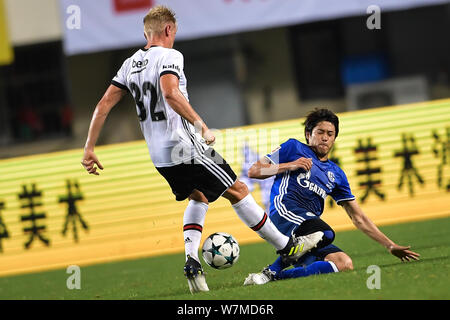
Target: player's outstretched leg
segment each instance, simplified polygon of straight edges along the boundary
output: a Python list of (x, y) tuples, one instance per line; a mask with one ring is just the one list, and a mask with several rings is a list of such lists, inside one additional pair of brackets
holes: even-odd
[(337, 266), (331, 261), (317, 261), (305, 267), (297, 267), (281, 271), (281, 272), (277, 274), (277, 279), (285, 279), (302, 277), (306, 277), (312, 275), (323, 274), (335, 272), (339, 272)]
[(188, 255), (184, 268), (184, 273), (187, 279), (190, 291), (193, 294), (197, 292), (209, 291), (208, 285), (207, 285), (204, 272), (200, 262)]
[(273, 223), (267, 214), (256, 202), (248, 190), (247, 186), (243, 182), (237, 181), (222, 195), (231, 202), (233, 208), (242, 221), (262, 238), (274, 246), (278, 253), (291, 258), (294, 262), (299, 258), (301, 244), (298, 239), (293, 237), (291, 238), (281, 233)]
[(289, 240), (293, 242), (291, 246), (287, 245), (285, 249), (277, 251), (281, 258), (284, 264), (290, 265), (294, 263), (301, 257), (312, 249), (316, 247), (318, 243), (322, 240), (324, 234), (322, 231), (318, 231), (304, 236), (293, 237)]
[(261, 272), (257, 273), (250, 273), (247, 277), (244, 282), (244, 286), (251, 285), (262, 285), (268, 283), (268, 282), (276, 280), (276, 273), (270, 269), (270, 266), (266, 266)]
[(331, 261), (316, 261), (311, 264), (305, 267), (296, 267), (289, 269), (283, 270), (278, 273), (270, 269), (270, 266), (266, 267), (259, 273), (252, 273), (248, 275), (244, 282), (244, 285), (262, 285), (267, 283), (271, 281), (278, 280), (294, 278), (305, 277), (312, 275), (324, 274), (329, 273), (335, 272), (339, 272), (339, 270), (335, 264)]
[(314, 248), (321, 248), (333, 242), (335, 234), (331, 227), (319, 218), (309, 219), (306, 217), (304, 218), (308, 219), (295, 229), (294, 233), (296, 246), (294, 247), (293, 252), (279, 252), (284, 264), (287, 265), (296, 263), (299, 258)]

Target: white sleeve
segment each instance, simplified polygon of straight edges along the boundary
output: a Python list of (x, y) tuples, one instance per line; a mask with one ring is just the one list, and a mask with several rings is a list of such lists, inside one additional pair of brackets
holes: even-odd
[(129, 90), (127, 84), (127, 76), (126, 78), (128, 67), (129, 69), (129, 59), (126, 59), (119, 70), (110, 83), (124, 90)]
[(180, 79), (184, 66), (184, 58), (182, 54), (178, 51), (174, 49), (172, 49), (168, 51), (168, 52), (164, 57), (161, 62), (159, 71), (159, 75), (160, 77), (164, 75), (165, 74), (172, 74), (176, 76)]

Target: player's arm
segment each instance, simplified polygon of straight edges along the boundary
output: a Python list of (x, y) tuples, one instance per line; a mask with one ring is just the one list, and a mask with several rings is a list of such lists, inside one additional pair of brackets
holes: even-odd
[(414, 252), (409, 250), (411, 246), (401, 246), (396, 244), (391, 240), (383, 233), (379, 230), (377, 226), (367, 217), (358, 204), (356, 200), (351, 200), (349, 201), (343, 201), (342, 205), (356, 227), (367, 235), (371, 238), (379, 243), (389, 250), (390, 253), (399, 258), (403, 261), (418, 260), (420, 255)]
[(122, 98), (126, 93), (128, 92), (114, 85), (110, 85), (96, 107), (91, 120), (87, 139), (85, 145), (83, 158), (81, 163), (87, 171), (91, 174), (99, 175), (96, 165), (101, 169), (104, 169), (94, 152), (94, 148), (99, 136), (101, 130), (110, 111)]
[(288, 171), (294, 171), (298, 169), (303, 169), (307, 171), (311, 170), (312, 164), (312, 159), (302, 157), (294, 161), (285, 163), (275, 164), (270, 161), (267, 157), (263, 157), (251, 166), (248, 172), (248, 177), (256, 179), (265, 179), (274, 175)]
[(214, 136), (201, 118), (196, 112), (182, 93), (179, 89), (179, 81), (178, 77), (173, 74), (169, 73), (161, 76), (160, 79), (160, 86), (164, 97), (167, 102), (172, 108), (178, 114), (198, 129), (201, 128), (201, 132), (204, 139), (207, 144), (212, 144), (215, 140)]

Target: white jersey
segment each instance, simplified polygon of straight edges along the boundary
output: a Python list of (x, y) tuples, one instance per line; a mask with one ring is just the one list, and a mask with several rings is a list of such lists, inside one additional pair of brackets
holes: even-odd
[(157, 46), (153, 46), (148, 49), (140, 49), (125, 61), (112, 81), (113, 85), (129, 91), (134, 98), (142, 132), (147, 143), (152, 161), (156, 167), (169, 167), (182, 163), (186, 163), (206, 150), (207, 146), (203, 141), (200, 134), (195, 132), (195, 128), (173, 110), (164, 98), (160, 86), (160, 76), (169, 73), (179, 77), (179, 89), (188, 100), (187, 81), (183, 70), (184, 66), (183, 56), (178, 50)]

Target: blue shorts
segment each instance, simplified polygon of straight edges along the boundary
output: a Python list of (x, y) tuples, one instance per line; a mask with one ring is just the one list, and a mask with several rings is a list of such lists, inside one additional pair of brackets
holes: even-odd
[[(298, 209), (289, 211), (289, 216), (282, 217), (277, 210), (272, 210), (270, 217), (271, 220), (280, 231), (287, 236), (290, 236), (294, 234), (298, 235), (307, 234), (319, 230), (331, 230), (333, 229), (317, 216), (312, 213)], [(299, 259), (295, 266), (305, 266), (317, 261), (323, 261), (325, 257), (329, 254), (342, 251), (341, 249), (330, 243), (335, 239), (333, 238), (329, 244), (323, 247), (314, 249), (307, 253)], [(313, 219), (318, 219), (318, 221), (310, 222), (303, 224), (306, 221), (312, 220)], [(292, 215), (295, 214), (295, 217)]]
[(272, 222), (273, 222), (280, 232), (289, 237), (294, 234), (295, 229), (296, 229), (305, 221), (313, 219), (318, 219), (318, 216), (310, 212), (306, 212), (302, 209), (295, 209), (290, 211), (282, 216), (277, 210), (271, 210), (270, 214), (270, 218)]
[(302, 266), (303, 267), (307, 266), (316, 261), (323, 261), (327, 255), (332, 253), (339, 252), (343, 252), (341, 249), (336, 246), (332, 244), (331, 244), (321, 248), (312, 250), (301, 257), (299, 259), (295, 264), (294, 267)]

